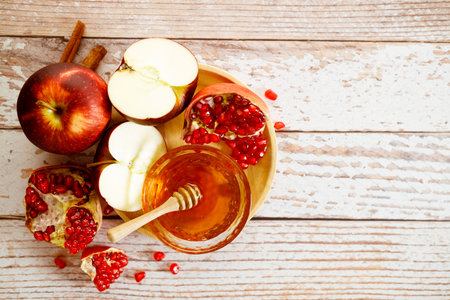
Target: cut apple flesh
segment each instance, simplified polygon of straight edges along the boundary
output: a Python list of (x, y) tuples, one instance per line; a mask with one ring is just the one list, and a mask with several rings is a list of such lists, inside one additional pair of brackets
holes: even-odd
[(165, 143), (161, 135), (157, 129), (151, 126), (140, 125), (130, 122), (125, 122), (116, 127), (112, 132), (109, 138), (108, 145), (109, 152), (116, 162), (109, 165), (104, 168), (100, 175), (98, 185), (100, 193), (110, 206), (116, 209), (126, 211), (136, 211), (142, 209), (142, 191), (147, 169), (160, 157), (167, 151)]
[(126, 116), (140, 120), (161, 118), (168, 114), (178, 105), (183, 105), (184, 99), (184, 91), (190, 91), (189, 86), (195, 84), (198, 74), (198, 65), (197, 61), (191, 52), (181, 45), (168, 39), (153, 38), (139, 41), (130, 46), (124, 54), (124, 60), (121, 66), (111, 77), (108, 86), (108, 95), (114, 107), (120, 112)]

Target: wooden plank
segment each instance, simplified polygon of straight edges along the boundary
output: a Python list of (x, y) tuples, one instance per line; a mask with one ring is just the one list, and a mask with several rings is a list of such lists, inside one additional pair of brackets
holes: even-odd
[[(385, 222), (299, 221), (250, 221), (236, 240), (219, 251), (202, 255), (189, 255), (176, 252), (139, 233), (135, 233), (115, 246), (125, 250), (129, 258), (129, 264), (122, 275), (107, 291), (99, 293), (80, 268), (80, 255), (69, 255), (65, 250), (46, 243), (36, 241), (23, 225), (23, 220), (0, 220), (0, 259), (0, 298), (30, 298), (51, 299), (55, 298), (100, 299), (144, 297), (171, 298), (212, 298), (229, 297), (269, 299), (335, 299), (340, 298), (389, 299), (448, 299), (450, 293), (450, 222)], [(119, 220), (105, 220), (103, 227), (96, 237), (94, 244), (107, 245), (106, 230), (118, 224)], [(55, 266), (53, 260), (58, 255), (68, 261), (68, 266), (62, 271)], [(168, 271), (168, 265), (176, 261), (182, 270), (175, 276)], [(157, 262), (151, 257), (154, 251), (165, 251), (166, 260)], [(134, 281), (134, 272), (146, 271), (146, 277), (140, 284)]]
[[(391, 219), (450, 220), (450, 134), (421, 134), (303, 133), (277, 133), (278, 151), (278, 164), (272, 188), (266, 201), (257, 213), (256, 217), (293, 218)], [(69, 162), (84, 164), (90, 162), (95, 151), (95, 146), (79, 155), (69, 156), (52, 155), (36, 148), (29, 142), (20, 130), (0, 130), (0, 157), (3, 170), (0, 176), (0, 199), (1, 215), (23, 215), (22, 201), (27, 179), (32, 169), (45, 165)]]
[[(449, 115), (450, 75), (450, 44), (384, 43), (349, 43), (249, 41), (180, 41), (194, 52), (200, 62), (210, 64), (227, 70), (262, 95), (268, 87), (280, 94), (276, 102), (268, 101), (273, 121), (284, 120), (288, 130), (319, 131), (450, 131)], [(19, 124), (16, 116), (15, 105), (19, 91), (24, 82), (33, 72), (50, 63), (58, 61), (66, 42), (58, 38), (20, 38), (0, 37), (0, 128), (18, 128)], [(98, 69), (99, 74), (106, 80), (117, 67), (124, 51), (134, 40), (84, 39), (74, 62), (80, 62), (94, 44), (103, 44), (109, 51)]]
[(169, 1), (93, 1), (86, 0), (72, 1), (36, 1), (19, 1), (2, 1), (0, 8), (0, 35), (33, 36), (67, 36), (78, 18), (87, 24), (86, 35), (92, 37), (133, 37), (162, 36), (174, 38), (226, 39), (323, 40), (394, 41), (450, 41), (450, 6), (448, 1), (383, 1), (379, 0), (367, 1), (342, 1), (330, 3), (325, 1), (264, 1), (260, 0), (248, 1), (189, 1), (185, 0)]

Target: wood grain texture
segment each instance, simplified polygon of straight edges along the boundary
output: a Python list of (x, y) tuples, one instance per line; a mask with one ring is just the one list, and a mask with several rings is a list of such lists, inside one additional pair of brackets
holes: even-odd
[[(130, 299), (134, 297), (181, 298), (228, 298), (233, 297), (259, 299), (340, 299), (344, 298), (385, 299), (448, 299), (450, 293), (450, 222), (376, 222), (308, 221), (250, 221), (239, 237), (233, 242), (219, 251), (202, 255), (190, 255), (179, 253), (164, 246), (160, 242), (136, 233), (116, 245), (127, 252), (129, 263), (122, 275), (107, 291), (99, 293), (86, 275), (79, 268), (81, 254), (69, 255), (65, 250), (46, 243), (36, 241), (23, 224), (24, 220), (0, 220), (0, 240), (7, 241), (0, 244), (0, 298), (13, 298)], [(115, 220), (105, 220), (104, 224), (93, 243), (97, 245), (108, 244), (105, 231), (121, 221)], [(53, 260), (57, 255), (68, 261), (68, 266), (61, 270), (55, 266)], [(166, 259), (157, 263), (151, 257), (154, 251), (165, 251)], [(175, 276), (168, 271), (168, 264), (178, 262), (181, 272)], [(134, 281), (134, 272), (146, 271), (146, 277), (140, 284)]]
[[(283, 218), (395, 219), (450, 220), (450, 134), (418, 134), (306, 133), (286, 132), (277, 134), (278, 150), (278, 164), (272, 187), (266, 200), (257, 213), (255, 217)], [(38, 149), (29, 142), (20, 130), (0, 130), (0, 160), (3, 170), (0, 175), (0, 197), (1, 215), (23, 215), (22, 201), (27, 179), (33, 169), (44, 165), (64, 163), (74, 163), (85, 164), (92, 161), (96, 146), (78, 155), (70, 156), (53, 155)]]
[(315, 1), (265, 1), (261, 0), (247, 1), (213, 1), (203, 0), (147, 1), (143, 0), (111, 1), (92, 1), (88, 0), (68, 1), (30, 1), (8, 0), (0, 4), (0, 35), (35, 36), (65, 36), (70, 34), (73, 25), (78, 18), (87, 24), (86, 36), (95, 37), (136, 37), (161, 36), (175, 38), (228, 39), (321, 40), (395, 41), (450, 41), (450, 6), (448, 1), (383, 1), (379, 0), (365, 1), (341, 1), (337, 2)]
[[(220, 67), (240, 79), (262, 96), (268, 87), (280, 94), (278, 101), (267, 100), (273, 121), (283, 120), (287, 130), (320, 131), (450, 131), (450, 44), (380, 43), (272, 42), (240, 41), (180, 41), (194, 53), (200, 62)], [(0, 37), (0, 128), (19, 128), (15, 107), (18, 94), (26, 78), (45, 65), (58, 61), (66, 43), (62, 38), (20, 38)], [(134, 40), (84, 39), (74, 62), (81, 62), (95, 44), (103, 44), (109, 52), (96, 71), (106, 80), (117, 67), (124, 51)]]

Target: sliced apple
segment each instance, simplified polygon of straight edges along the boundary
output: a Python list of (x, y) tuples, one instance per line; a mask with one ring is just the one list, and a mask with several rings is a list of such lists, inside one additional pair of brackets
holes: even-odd
[(116, 72), (111, 76), (108, 86), (108, 94), (112, 104), (122, 115), (135, 122), (153, 125), (164, 122), (174, 117), (183, 111), (190, 101), (197, 85), (198, 75), (198, 64), (196, 58), (188, 49), (176, 42), (167, 39), (157, 38), (152, 38), (139, 41), (133, 44), (125, 51), (122, 64)]
[(110, 129), (100, 144), (97, 151), (95, 159), (100, 164), (97, 172), (98, 183), (97, 187), (100, 194), (112, 208), (124, 211), (137, 211), (143, 208), (141, 203), (143, 185), (147, 170), (157, 159), (167, 152), (166, 146), (162, 136), (156, 128), (152, 126), (141, 125), (131, 122), (124, 122)]

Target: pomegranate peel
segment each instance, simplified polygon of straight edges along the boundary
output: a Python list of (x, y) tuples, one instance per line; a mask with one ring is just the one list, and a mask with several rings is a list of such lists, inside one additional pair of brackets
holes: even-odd
[(83, 249), (91, 242), (101, 225), (102, 213), (98, 195), (93, 188), (91, 176), (88, 170), (82, 167), (74, 165), (60, 165), (40, 168), (33, 171), (28, 181), (28, 185), (24, 199), (24, 204), (26, 212), (26, 219), (25, 224), (37, 240), (49, 242), (55, 245), (68, 249), (70, 253), (74, 254)]
[(81, 269), (90, 276), (91, 279), (94, 283), (99, 291), (103, 291), (109, 288), (112, 283), (118, 278), (119, 278), (124, 268), (128, 263), (128, 259), (123, 250), (111, 247), (100, 246), (86, 248), (83, 252), (81, 258)]

